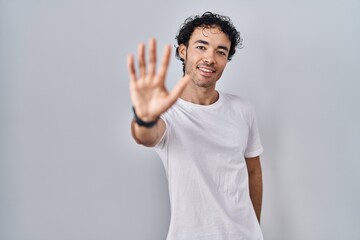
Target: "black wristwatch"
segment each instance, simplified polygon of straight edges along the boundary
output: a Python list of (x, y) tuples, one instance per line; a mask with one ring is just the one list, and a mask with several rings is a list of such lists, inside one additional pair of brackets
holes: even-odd
[(134, 115), (135, 122), (140, 126), (144, 127), (149, 128), (153, 127), (158, 122), (159, 118), (159, 116), (156, 120), (149, 122), (144, 121), (139, 118), (136, 114), (135, 107), (132, 107)]

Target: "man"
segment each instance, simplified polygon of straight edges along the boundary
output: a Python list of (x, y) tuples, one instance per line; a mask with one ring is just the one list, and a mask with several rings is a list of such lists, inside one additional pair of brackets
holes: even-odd
[(263, 151), (258, 132), (254, 108), (239, 97), (216, 90), (216, 84), (241, 41), (240, 35), (228, 17), (207, 12), (202, 15), (188, 18), (182, 25), (176, 38), (178, 43), (175, 54), (183, 63), (184, 76), (174, 88), (172, 92), (168, 92), (164, 83), (170, 57), (170, 46), (166, 46), (159, 70), (156, 73), (156, 44), (154, 38), (149, 41), (149, 62), (145, 62), (145, 45), (140, 43), (138, 50), (138, 61), (139, 73), (136, 73), (133, 55), (128, 56), (128, 66), (130, 78), (130, 91), (134, 114), (134, 119), (131, 124), (132, 134), (137, 143), (154, 148), (162, 160), (168, 179), (171, 208), (171, 219), (167, 240), (257, 240), (264, 239), (259, 225), (262, 201), (262, 176), (259, 156)]

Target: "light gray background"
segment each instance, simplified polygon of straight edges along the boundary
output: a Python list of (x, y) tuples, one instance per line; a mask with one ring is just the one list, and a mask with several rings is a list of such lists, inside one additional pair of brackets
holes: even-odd
[[(174, 37), (180, 25), (186, 17), (209, 10), (230, 16), (244, 38), (245, 48), (237, 52), (219, 83), (218, 89), (243, 96), (255, 105), (265, 152), (262, 156), (264, 180), (264, 200), (261, 227), (267, 240), (360, 240), (359, 148), (360, 130), (360, 83), (360, 2), (356, 0), (330, 1), (188, 1), (105, 1), (53, 1), (1, 0), (0, 5), (0, 103), (1, 109), (0, 190), (0, 239), (9, 240), (121, 239), (142, 240), (154, 240), (165, 239), (170, 217), (166, 177), (161, 162), (153, 150), (136, 145), (130, 136), (131, 104), (129, 97), (126, 55), (136, 51), (137, 43), (153, 37), (158, 38), (160, 55), (164, 44), (175, 44)], [(166, 84), (172, 88), (181, 75), (181, 63), (173, 57)]]

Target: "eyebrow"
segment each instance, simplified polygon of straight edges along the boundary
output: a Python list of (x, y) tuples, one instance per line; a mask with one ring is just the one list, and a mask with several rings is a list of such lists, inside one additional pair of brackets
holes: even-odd
[[(197, 43), (201, 43), (199, 44), (209, 45), (209, 42), (208, 42), (204, 40), (198, 40), (194, 42)], [(226, 46), (220, 45), (216, 48), (224, 50), (228, 52), (229, 52), (229, 50)]]

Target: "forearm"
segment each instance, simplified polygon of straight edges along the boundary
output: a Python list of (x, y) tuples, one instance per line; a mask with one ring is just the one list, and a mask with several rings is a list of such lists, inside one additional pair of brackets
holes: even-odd
[(250, 196), (256, 215), (259, 222), (260, 222), (260, 218), (262, 206), (262, 196), (263, 192), (262, 175), (261, 168), (259, 168), (251, 172), (249, 172), (249, 184)]
[(135, 121), (134, 118), (131, 123), (131, 129), (132, 135), (135, 141), (139, 144), (149, 147), (155, 146), (159, 138), (159, 135), (161, 124), (159, 120), (157, 124), (150, 128), (143, 127), (138, 125)]

